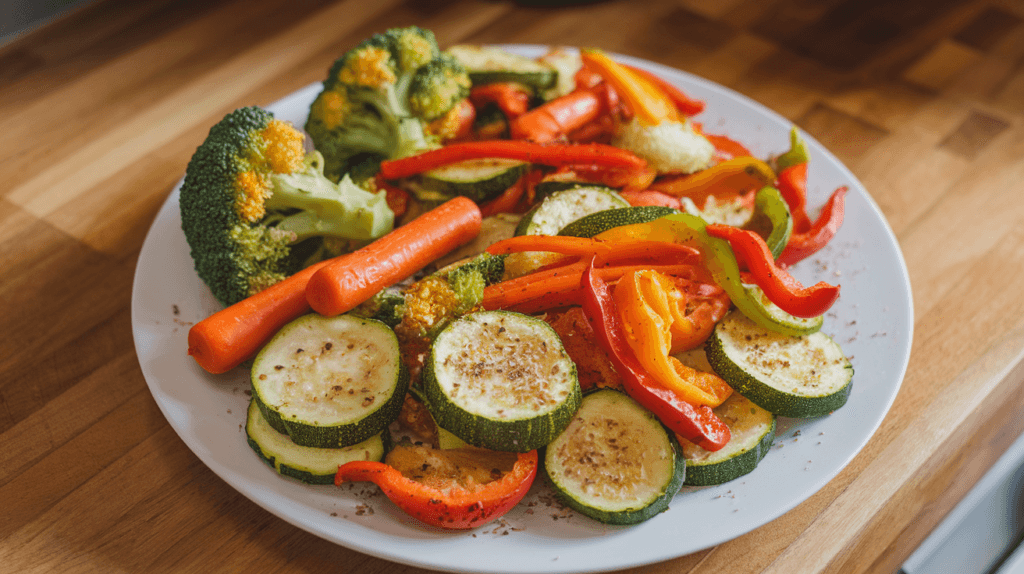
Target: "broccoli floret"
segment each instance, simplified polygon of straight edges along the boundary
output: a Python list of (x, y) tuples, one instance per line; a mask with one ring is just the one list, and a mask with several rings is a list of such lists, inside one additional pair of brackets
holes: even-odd
[(274, 118), (273, 113), (254, 106), (235, 110), (215, 125), (191, 158), (180, 193), (182, 225), (198, 274), (221, 303), (228, 305), (264, 289), (308, 265), (343, 251), (352, 243), (375, 239), (393, 229), (394, 216), (383, 193), (369, 193), (346, 179), (337, 185), (323, 176), (323, 158), (318, 152), (305, 153), (303, 133), (288, 123)]
[(441, 54), (432, 32), (416, 27), (392, 29), (367, 39), (333, 63), (323, 84), (323, 89), (312, 104), (305, 128), (326, 159), (325, 172), (330, 179), (337, 180), (352, 166), (370, 157), (378, 160), (405, 156), (433, 147), (454, 133), (453, 122), (459, 105), (469, 95), (470, 81), (465, 68), (453, 58)]

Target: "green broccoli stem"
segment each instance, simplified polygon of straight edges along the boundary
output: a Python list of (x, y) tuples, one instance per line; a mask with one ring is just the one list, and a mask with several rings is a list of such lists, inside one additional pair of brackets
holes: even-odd
[(341, 239), (370, 240), (383, 236), (394, 227), (394, 214), (388, 206), (384, 192), (372, 193), (357, 186), (347, 176), (336, 184), (323, 175), (323, 158), (317, 151), (306, 156), (306, 170), (289, 174), (274, 174), (271, 178), (273, 186), (272, 193), (265, 203), (268, 214), (263, 223), (276, 229), (293, 235), (293, 244), (313, 237), (332, 237)]

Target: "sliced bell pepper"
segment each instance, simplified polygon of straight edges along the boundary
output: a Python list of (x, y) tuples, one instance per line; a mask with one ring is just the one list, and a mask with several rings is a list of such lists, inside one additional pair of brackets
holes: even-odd
[(674, 85), (670, 83), (653, 73), (643, 69), (628, 65), (622, 65), (627, 69), (647, 80), (653, 84), (663, 92), (673, 103), (679, 113), (685, 116), (692, 116), (701, 113), (705, 108), (705, 102), (689, 97)]
[(486, 202), (480, 205), (481, 217), (488, 217), (500, 213), (506, 213), (513, 212), (524, 196), (527, 188), (527, 176), (522, 176), (513, 185), (508, 188), (497, 197)]
[(612, 292), (607, 283), (597, 276), (591, 264), (584, 273), (581, 282), (584, 297), (582, 307), (593, 327), (597, 340), (608, 355), (622, 379), (624, 389), (632, 398), (651, 411), (672, 431), (710, 451), (717, 451), (726, 445), (731, 435), (728, 426), (706, 405), (695, 405), (684, 400), (674, 391), (662, 386), (643, 368), (627, 343), (615, 306)]
[(790, 167), (800, 164), (805, 164), (809, 163), (810, 156), (805, 143), (799, 133), (796, 127), (792, 127), (790, 133), (790, 139), (791, 145), (788, 151), (775, 158), (774, 163), (776, 170), (780, 172)]
[(844, 219), (846, 187), (844, 186), (835, 190), (822, 210), (818, 218), (805, 232), (792, 234), (778, 258), (779, 264), (792, 265), (819, 251), (833, 238), (840, 228)]
[(383, 462), (369, 461), (355, 461), (340, 465), (334, 483), (339, 486), (345, 482), (356, 481), (367, 481), (375, 483), (389, 499), (410, 516), (428, 525), (451, 529), (470, 529), (498, 518), (506, 513), (524, 497), (532, 484), (538, 469), (538, 456), (536, 450), (520, 454), (511, 471), (497, 479), (472, 489), (467, 489), (457, 485), (442, 488), (426, 484), (405, 476), (398, 469)]
[(668, 121), (680, 122), (681, 118), (675, 103), (659, 85), (630, 68), (617, 63), (600, 50), (581, 50), (581, 58), (586, 66), (600, 74), (630, 108), (636, 119), (647, 125), (656, 125)]
[(647, 169), (647, 162), (629, 151), (603, 144), (544, 144), (515, 140), (491, 140), (456, 143), (415, 155), (381, 162), (380, 175), (389, 180), (412, 176), (438, 167), (471, 159), (494, 158), (514, 159), (549, 166), (595, 165), (601, 168), (620, 169), (626, 171), (642, 171)]
[[(671, 354), (676, 332), (688, 344), (696, 340), (694, 347), (703, 342), (714, 327), (714, 321), (705, 321), (701, 324), (694, 324), (694, 318), (686, 315), (686, 294), (675, 288), (666, 276), (647, 270), (627, 274), (616, 285), (613, 291), (613, 298), (623, 326), (626, 340), (642, 367), (661, 385), (674, 391), (683, 399), (696, 405), (719, 406), (732, 392), (731, 386), (715, 374), (698, 371), (683, 364)], [(704, 315), (704, 319), (710, 319), (710, 315)]]
[(767, 186), (758, 191), (754, 198), (754, 207), (750, 219), (744, 224), (742, 228), (754, 231), (765, 240), (774, 257), (778, 258), (789, 242), (793, 229), (793, 220), (787, 204), (779, 191), (775, 188)]
[(715, 282), (726, 292), (733, 303), (744, 315), (757, 324), (772, 331), (795, 336), (806, 335), (820, 328), (820, 321), (811, 321), (791, 315), (774, 305), (757, 285), (745, 283), (737, 259), (729, 242), (709, 235), (706, 222), (698, 216), (682, 213), (668, 215), (650, 222), (617, 227), (599, 234), (594, 238), (607, 240), (630, 239), (646, 239), (677, 243), (697, 248), (701, 254), (701, 264), (709, 271)]
[(806, 199), (807, 163), (800, 163), (789, 167), (779, 172), (777, 180), (779, 191), (789, 208), (793, 221), (793, 232), (798, 234), (807, 232), (812, 227), (806, 212)]
[(752, 156), (753, 154), (742, 144), (724, 135), (703, 134), (715, 147), (715, 159), (720, 162), (739, 157)]
[(710, 224), (705, 228), (708, 235), (728, 241), (738, 261), (746, 265), (752, 278), (770, 300), (780, 308), (793, 316), (804, 318), (816, 317), (825, 313), (839, 298), (840, 287), (823, 282), (805, 287), (785, 270), (778, 267), (765, 241), (755, 232), (721, 224)]
[(523, 235), (500, 240), (490, 245), (485, 251), (493, 255), (503, 255), (516, 252), (541, 251), (588, 258), (592, 256), (596, 258), (599, 264), (628, 260), (645, 260), (676, 264), (683, 263), (695, 264), (700, 260), (700, 253), (693, 247), (681, 244), (640, 238), (625, 238), (621, 240), (607, 240), (567, 236)]
[(671, 176), (664, 177), (654, 182), (649, 188), (677, 197), (689, 197), (699, 206), (703, 205), (708, 196), (714, 196), (718, 199), (732, 199), (751, 189), (757, 189), (775, 183), (776, 175), (768, 164), (754, 157), (742, 156), (722, 162), (710, 168), (689, 175)]

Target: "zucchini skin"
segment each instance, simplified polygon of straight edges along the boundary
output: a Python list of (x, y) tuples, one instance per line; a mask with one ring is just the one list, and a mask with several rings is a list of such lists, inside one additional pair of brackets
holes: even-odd
[[(624, 208), (629, 206), (628, 202), (614, 189), (598, 185), (579, 185), (552, 193), (539, 202), (524, 215), (515, 231), (515, 236), (526, 235), (555, 235), (568, 224), (590, 214), (618, 207)], [(599, 200), (606, 205), (592, 210), (576, 201), (577, 205), (572, 205), (574, 196), (594, 202)], [(563, 223), (550, 229), (550, 219), (564, 219)], [(569, 202), (569, 211), (557, 212), (564, 202)], [(545, 222), (544, 218), (549, 218), (549, 222)]]
[(588, 392), (583, 400), (588, 401), (599, 400), (603, 397), (614, 397), (632, 402), (638, 410), (646, 413), (652, 425), (657, 425), (664, 434), (672, 450), (671, 476), (659, 494), (643, 507), (620, 510), (607, 510), (589, 505), (577, 499), (554, 477), (550, 469), (557, 465), (548, 457), (554, 456), (552, 449), (558, 447), (554, 443), (545, 449), (544, 474), (554, 490), (558, 498), (571, 508), (582, 514), (605, 524), (620, 525), (631, 525), (641, 523), (667, 510), (671, 501), (684, 485), (688, 469), (683, 450), (675, 435), (652, 414), (622, 392), (614, 389), (606, 388)]
[(680, 213), (676, 209), (664, 206), (632, 206), (601, 211), (588, 215), (568, 224), (559, 231), (558, 235), (586, 238), (591, 238), (610, 229), (626, 225), (649, 222), (669, 214)]
[[(808, 418), (826, 415), (844, 406), (852, 391), (854, 370), (848, 359), (843, 357), (843, 375), (846, 384), (834, 392), (815, 396), (792, 393), (781, 390), (765, 377), (745, 370), (730, 357), (726, 347), (724, 330), (728, 328), (727, 322), (733, 320), (750, 321), (735, 310), (717, 325), (714, 331), (705, 344), (705, 351), (709, 362), (716, 373), (738, 392), (756, 404), (776, 415), (795, 418)], [(821, 344), (839, 346), (829, 336), (819, 331), (799, 337), (782, 335), (763, 329), (764, 336), (787, 338), (795, 345), (810, 338)]]
[[(454, 164), (423, 173), (417, 179), (419, 186), (428, 191), (446, 197), (465, 196), (477, 203), (483, 203), (498, 196), (515, 183), (528, 171), (531, 164), (506, 160), (469, 160), (458, 164)], [(488, 174), (477, 179), (453, 177), (458, 171), (469, 171), (474, 169), (488, 172)], [(484, 167), (488, 161), (500, 163), (496, 166)]]
[[(262, 415), (255, 401), (250, 401), (245, 429), (247, 442), (260, 459), (276, 470), (279, 474), (293, 478), (307, 484), (320, 485), (333, 485), (338, 465), (354, 460), (381, 460), (390, 447), (390, 433), (384, 431), (378, 435), (349, 447), (338, 449), (336, 464), (328, 464), (322, 469), (315, 469), (311, 463), (322, 462), (323, 450), (295, 445), (284, 445), (289, 449), (289, 453), (275, 452), (273, 446), (268, 443), (264, 435), (269, 432), (279, 435), (270, 439), (283, 443), (291, 439), (268, 426), (263, 427), (264, 420), (258, 420)], [(300, 458), (305, 455), (304, 451), (309, 451), (309, 457), (316, 460), (303, 462)]]
[(510, 311), (487, 311), (470, 314), (451, 323), (435, 339), (423, 370), (422, 398), (437, 424), (468, 444), (493, 450), (512, 452), (527, 452), (545, 446), (566, 427), (579, 407), (582, 400), (582, 392), (577, 380), (575, 364), (562, 348), (560, 352), (572, 383), (569, 392), (554, 409), (542, 414), (516, 419), (499, 419), (468, 411), (449, 397), (439, 381), (436, 364), (445, 360), (439, 354), (439, 342), (444, 342), (446, 333), (458, 328), (463, 321), (476, 320), (481, 316), (508, 317), (518, 320), (527, 320), (550, 333), (552, 340), (561, 344), (557, 334), (545, 321)]

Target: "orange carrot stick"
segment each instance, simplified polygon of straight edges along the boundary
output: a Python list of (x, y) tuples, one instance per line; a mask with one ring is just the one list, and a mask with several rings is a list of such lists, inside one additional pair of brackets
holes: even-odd
[(327, 260), (309, 267), (262, 291), (217, 312), (194, 325), (188, 333), (188, 352), (204, 370), (214, 374), (227, 372), (255, 354), (279, 329), (292, 320), (310, 311), (305, 295), (306, 285), (313, 274), (332, 260)]
[(334, 260), (314, 273), (306, 286), (305, 296), (312, 309), (325, 316), (332, 316), (349, 311), (384, 288), (410, 276), (435, 260), (479, 235), (482, 217), (478, 206), (467, 197), (456, 197), (400, 227), (363, 248)]

